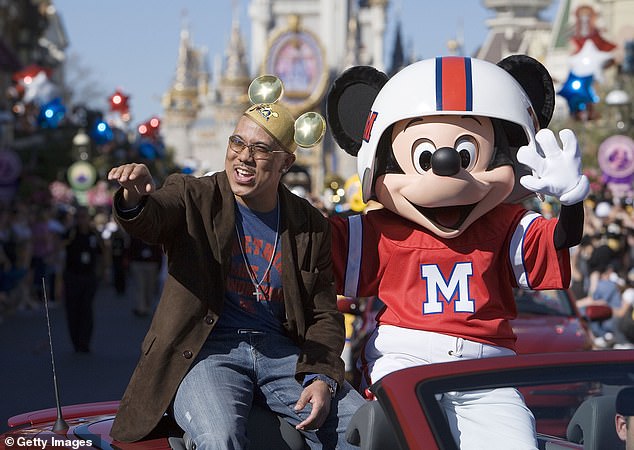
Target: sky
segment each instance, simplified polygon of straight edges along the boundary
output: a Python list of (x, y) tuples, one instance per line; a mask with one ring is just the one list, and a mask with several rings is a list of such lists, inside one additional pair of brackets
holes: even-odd
[[(54, 5), (60, 15), (68, 37), (67, 59), (71, 60), (69, 74), (78, 93), (92, 91), (90, 106), (107, 112), (107, 99), (118, 89), (130, 96), (129, 102), (133, 123), (137, 124), (162, 114), (161, 97), (169, 88), (175, 75), (180, 29), (187, 22), (195, 47), (207, 47), (210, 62), (218, 55), (223, 55), (227, 46), (232, 18), (232, 0), (54, 0)], [(485, 21), (495, 14), (483, 6), (483, 0), (393, 0), (387, 12), (389, 21), (386, 31), (386, 54), (390, 57), (394, 39), (394, 25), (400, 18), (403, 40), (407, 50), (422, 58), (448, 54), (447, 41), (462, 35), (465, 54), (472, 54), (484, 41), (487, 31)], [(239, 0), (237, 4), (243, 33), (248, 34), (247, 0)]]

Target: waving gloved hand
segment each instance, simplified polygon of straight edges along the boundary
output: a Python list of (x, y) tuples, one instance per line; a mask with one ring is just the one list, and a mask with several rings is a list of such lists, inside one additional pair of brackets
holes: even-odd
[(532, 169), (533, 174), (521, 177), (520, 182), (524, 187), (532, 191), (558, 198), (561, 204), (569, 206), (584, 200), (589, 191), (589, 181), (586, 176), (581, 173), (581, 156), (575, 135), (570, 129), (561, 130), (559, 134), (564, 149), (561, 149), (553, 132), (548, 129), (539, 130), (535, 137), (537, 145), (543, 151), (544, 157), (533, 151), (527, 146), (520, 147), (517, 154), (517, 160), (521, 163), (526, 165)]

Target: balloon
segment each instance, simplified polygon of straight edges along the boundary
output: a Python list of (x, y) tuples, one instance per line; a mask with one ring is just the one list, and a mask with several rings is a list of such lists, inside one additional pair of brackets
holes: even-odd
[(31, 64), (23, 69), (14, 73), (13, 76), (13, 80), (18, 83), (24, 83), (28, 79), (35, 77), (38, 73), (43, 72), (48, 76), (51, 74), (51, 69), (45, 68), (35, 64)]
[(129, 104), (128, 106), (129, 96), (117, 89), (114, 94), (110, 96), (109, 100), (110, 106), (110, 110), (114, 112), (118, 112), (123, 115), (129, 113)]
[(67, 179), (72, 188), (75, 190), (85, 191), (91, 188), (94, 184), (97, 178), (97, 172), (94, 166), (88, 162), (84, 161), (77, 161), (68, 168), (67, 175)]
[(580, 77), (575, 74), (570, 72), (566, 81), (557, 93), (567, 100), (571, 115), (586, 110), (588, 103), (595, 103), (599, 100), (592, 87), (593, 77), (592, 75)]
[(159, 137), (161, 121), (158, 117), (153, 117), (141, 124), (137, 128), (138, 132), (142, 137), (154, 140)]
[(601, 82), (603, 81), (603, 69), (609, 61), (613, 58), (611, 52), (600, 51), (591, 39), (587, 39), (579, 52), (570, 57), (570, 62), (571, 72), (580, 77), (586, 77), (592, 75), (596, 81)]
[(614, 135), (604, 140), (599, 147), (597, 157), (599, 165), (603, 172), (604, 179), (608, 178), (611, 181), (627, 182), (631, 183), (634, 172), (634, 140), (627, 136), (623, 135)]
[(38, 124), (43, 128), (50, 128), (52, 129), (57, 128), (64, 117), (66, 112), (66, 108), (62, 103), (60, 98), (55, 98), (55, 99), (46, 104), (41, 107), (38, 117)]
[(597, 49), (603, 52), (609, 52), (616, 48), (616, 45), (611, 42), (606, 40), (597, 32), (585, 37), (573, 37), (572, 40), (576, 47), (575, 53), (581, 50), (584, 44), (589, 40), (593, 42)]
[(139, 144), (138, 149), (139, 154), (142, 158), (150, 160), (154, 160), (158, 156), (158, 152), (156, 146), (151, 142), (145, 140)]
[(575, 30), (571, 40), (576, 47), (575, 53), (581, 50), (587, 40), (591, 40), (600, 51), (608, 52), (614, 49), (616, 45), (606, 40), (600, 35), (600, 31), (597, 25), (599, 15), (591, 5), (581, 5), (574, 10), (575, 19)]
[(114, 139), (114, 134), (110, 126), (106, 122), (102, 120), (98, 120), (94, 125), (91, 131), (90, 135), (97, 145), (102, 145), (110, 142)]
[(42, 105), (49, 102), (60, 95), (60, 90), (55, 84), (49, 81), (48, 77), (44, 71), (41, 71), (33, 77), (27, 77), (23, 83), (25, 92), (22, 100), (26, 103), (33, 102), (37, 104)]

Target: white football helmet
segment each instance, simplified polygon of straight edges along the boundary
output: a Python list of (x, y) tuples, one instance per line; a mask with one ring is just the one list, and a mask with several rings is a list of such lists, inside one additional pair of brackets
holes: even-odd
[(527, 145), (536, 152), (535, 134), (539, 127), (538, 119), (528, 96), (522, 87), (509, 72), (495, 64), (473, 58), (451, 56), (424, 60), (411, 64), (389, 79), (381, 89), (372, 104), (363, 134), (363, 139), (357, 157), (358, 172), (362, 182), (363, 198), (365, 202), (373, 196), (377, 146), (382, 135), (391, 125), (403, 119), (433, 115), (470, 115), (501, 119), (519, 125), (526, 136)]

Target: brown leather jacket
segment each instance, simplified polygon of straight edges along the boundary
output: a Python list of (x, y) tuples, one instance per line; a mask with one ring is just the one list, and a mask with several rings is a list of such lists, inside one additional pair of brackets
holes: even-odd
[[(115, 208), (117, 220), (127, 232), (150, 242), (162, 244), (167, 254), (168, 276), (149, 330), (141, 346), (141, 356), (122, 399), (111, 432), (112, 438), (125, 442), (140, 440), (153, 430), (169, 406), (181, 381), (187, 372), (222, 311), (226, 278), (234, 235), (234, 199), (225, 172), (199, 178), (180, 174), (169, 175), (163, 187), (147, 197), (142, 210), (136, 216), (127, 219)], [(322, 373), (343, 384), (344, 368), (340, 355), (344, 344), (344, 325), (342, 315), (337, 311), (331, 260), (331, 231), (327, 220), (306, 201), (280, 185), (279, 191), (281, 206), (282, 279), (286, 314), (285, 330), (301, 349), (295, 375), (300, 383), (306, 373)], [(120, 194), (120, 190), (115, 196), (115, 206)]]

